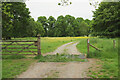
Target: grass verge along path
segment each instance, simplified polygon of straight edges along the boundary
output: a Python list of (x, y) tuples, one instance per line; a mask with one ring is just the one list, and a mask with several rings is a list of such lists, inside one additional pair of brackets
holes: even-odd
[(31, 63), (33, 63), (37, 61), (33, 59), (13, 59), (15, 60), (11, 59), (3, 59), (2, 62), (2, 78), (15, 78), (16, 76), (17, 75), (18, 75), (27, 70)]

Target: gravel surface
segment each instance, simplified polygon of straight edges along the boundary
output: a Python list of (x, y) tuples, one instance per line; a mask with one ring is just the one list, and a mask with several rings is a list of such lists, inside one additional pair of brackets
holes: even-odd
[[(18, 78), (85, 78), (87, 77), (86, 70), (87, 72), (88, 68), (92, 66), (92, 64), (96, 64), (96, 60), (94, 59), (88, 59), (88, 62), (38, 62), (33, 65), (30, 66), (28, 70), (24, 72), (20, 75), (18, 75)], [(62, 53), (71, 54), (76, 54), (81, 55), (79, 54), (83, 55), (77, 50), (76, 45), (79, 43), (77, 42), (71, 42), (66, 44), (65, 44), (56, 49), (55, 51), (50, 53), (44, 54), (44, 56), (49, 54), (53, 55), (57, 53), (62, 54)]]
[(50, 55), (54, 55), (58, 53), (60, 54), (64, 53), (67, 54), (71, 54), (80, 55), (81, 53), (77, 50), (76, 45), (80, 42), (72, 42), (65, 44), (59, 47), (53, 52), (47, 53), (42, 55), (44, 56), (49, 54)]
[(89, 59), (89, 61), (87, 62), (43, 62), (35, 63), (35, 64), (30, 66), (28, 70), (24, 72), (20, 75), (19, 74), (18, 78), (87, 78), (86, 72), (88, 69), (88, 68), (92, 66), (93, 63), (94, 65), (96, 60), (94, 59)]

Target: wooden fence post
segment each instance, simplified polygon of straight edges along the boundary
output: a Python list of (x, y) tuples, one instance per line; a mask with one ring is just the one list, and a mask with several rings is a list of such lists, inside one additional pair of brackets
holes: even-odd
[(87, 39), (87, 53), (89, 56), (89, 39)]
[(40, 40), (40, 34), (38, 34), (37, 37), (38, 37), (37, 40), (37, 45), (38, 51), (38, 55), (41, 55), (41, 48), (40, 43), (41, 45)]
[(116, 41), (114, 40), (113, 40), (113, 47), (114, 49), (116, 45)]

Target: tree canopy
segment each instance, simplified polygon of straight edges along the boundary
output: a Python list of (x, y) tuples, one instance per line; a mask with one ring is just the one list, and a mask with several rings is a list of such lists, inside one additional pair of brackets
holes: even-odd
[(87, 19), (84, 20), (84, 19), (80, 17), (76, 18), (74, 16), (68, 15), (65, 16), (61, 15), (56, 19), (52, 16), (51, 15), (48, 19), (44, 16), (42, 16), (38, 17), (38, 19), (36, 22), (30, 15), (30, 13), (28, 8), (26, 8), (26, 4), (21, 2), (3, 2), (2, 5), (2, 36), (5, 39), (10, 39), (12, 37), (30, 37), (37, 36), (37, 34), (41, 34), (41, 36), (47, 37), (45, 36), (52, 37), (58, 37), (75, 36), (88, 36), (90, 31), (90, 25), (91, 21)]
[(120, 34), (120, 26), (119, 28), (120, 24), (120, 2), (102, 2), (102, 4), (101, 2), (99, 6), (97, 10), (96, 8), (96, 12), (95, 10), (94, 13), (93, 18), (94, 16), (92, 25), (94, 33), (92, 34), (100, 36), (113, 37), (118, 37)]
[(37, 22), (34, 21), (34, 18), (33, 20), (29, 14), (30, 14), (30, 13), (28, 8), (26, 8), (26, 4), (21, 2), (2, 2), (2, 37), (6, 39), (10, 39), (12, 37), (21, 37), (34, 36), (38, 33), (44, 34), (42, 33), (44, 33), (44, 29), (43, 29), (41, 24)]
[(38, 18), (37, 22), (42, 23), (42, 24), (44, 28), (45, 32), (44, 36), (56, 37), (60, 37), (73, 36), (86, 36), (84, 35), (88, 36), (90, 31), (90, 23), (91, 21), (87, 19), (84, 20), (84, 19), (80, 17), (81, 18), (76, 18), (75, 20), (75, 17), (70, 15), (66, 15), (65, 18), (63, 15), (59, 15), (61, 16), (58, 16), (57, 20), (52, 16), (51, 15), (48, 19), (44, 16), (42, 16), (38, 17)]

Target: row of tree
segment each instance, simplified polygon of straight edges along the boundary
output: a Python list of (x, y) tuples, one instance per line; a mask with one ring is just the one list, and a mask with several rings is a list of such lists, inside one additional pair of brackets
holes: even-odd
[(83, 36), (87, 35), (87, 36), (91, 34), (95, 36), (113, 37), (116, 37), (120, 36), (120, 16), (120, 2), (104, 2), (100, 3), (99, 7), (92, 13), (94, 13), (93, 17), (95, 17), (91, 21), (87, 19), (85, 20), (82, 18), (76, 18), (70, 15), (62, 16), (58, 16), (57, 21), (54, 17), (50, 16), (48, 19), (44, 16), (42, 16), (38, 17), (38, 20), (36, 21), (29, 15), (30, 13), (28, 8), (26, 8), (26, 4), (21, 2), (3, 2), (2, 5), (2, 37), (5, 39), (9, 39), (12, 37), (30, 37), (37, 36), (37, 34), (42, 34), (40, 35), (46, 37), (46, 36), (54, 37), (77, 36)]
[(62, 16), (58, 16), (57, 21), (54, 17), (50, 16), (48, 19), (44, 16), (42, 16), (38, 17), (37, 23), (38, 21), (41, 25), (42, 23), (43, 29), (44, 27), (45, 32), (43, 36), (55, 37), (59, 37), (72, 36), (80, 36), (89, 35), (90, 30), (90, 26), (89, 25), (91, 21), (87, 19), (85, 20), (82, 18), (78, 18), (74, 19), (76, 18), (70, 15), (66, 15), (65, 17), (61, 15)]
[(57, 21), (54, 17), (50, 16), (48, 19), (44, 16), (42, 16), (38, 17), (38, 20), (36, 21), (29, 15), (30, 13), (28, 8), (26, 8), (26, 4), (25, 3), (17, 2), (3, 2), (2, 5), (2, 37), (5, 39), (11, 39), (11, 37), (30, 37), (37, 36), (37, 34), (41, 34), (41, 36), (47, 37), (45, 36), (56, 37), (75, 36), (81, 36), (88, 35), (90, 31), (90, 25), (89, 27), (90, 22), (91, 21), (87, 19), (85, 20), (82, 18), (76, 18), (70, 15), (62, 16), (62, 15), (57, 18)]

